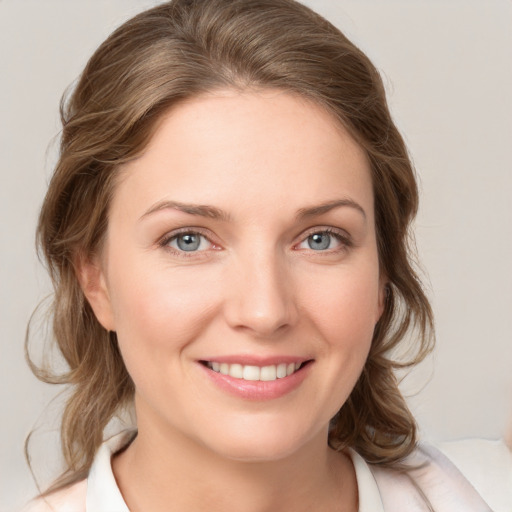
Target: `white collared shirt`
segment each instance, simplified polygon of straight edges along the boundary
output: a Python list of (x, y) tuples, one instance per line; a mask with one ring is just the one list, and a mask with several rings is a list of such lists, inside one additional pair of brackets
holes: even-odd
[[(408, 460), (411, 464), (423, 466), (403, 473), (393, 470), (368, 465), (364, 459), (353, 450), (348, 450), (355, 468), (359, 498), (359, 512), (423, 512), (429, 510), (424, 497), (428, 499), (436, 512), (512, 512), (512, 454), (501, 441), (472, 440), (446, 444), (441, 447), (455, 463), (432, 446), (421, 445)], [(111, 464), (111, 457), (134, 438), (134, 431), (125, 431), (104, 442), (97, 453), (87, 479), (79, 482), (46, 498), (32, 501), (23, 512), (129, 512), (114, 477)]]

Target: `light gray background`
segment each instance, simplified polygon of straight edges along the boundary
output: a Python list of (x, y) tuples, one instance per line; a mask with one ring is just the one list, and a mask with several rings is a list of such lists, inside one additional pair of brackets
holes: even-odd
[[(512, 410), (512, 205), (512, 171), (509, 157), (512, 135), (512, 2), (508, 0), (309, 0), (305, 2), (327, 17), (366, 51), (383, 73), (394, 117), (404, 133), (421, 179), (422, 204), (416, 227), (421, 260), (428, 273), (437, 323), (438, 344), (435, 356), (405, 380), (404, 391), (417, 394), (409, 401), (419, 420), (424, 437), (435, 440), (474, 436), (492, 438), (504, 436)], [(77, 76), (95, 47), (120, 23), (137, 12), (158, 2), (147, 0), (0, 0), (0, 207), (1, 211), (0, 322), (0, 404), (2, 415), (0, 426), (0, 512), (11, 510), (36, 492), (22, 454), (23, 439), (36, 424), (43, 425), (34, 440), (35, 467), (43, 478), (56, 465), (55, 406), (43, 414), (43, 409), (57, 390), (37, 382), (24, 363), (23, 344), (26, 323), (34, 307), (49, 292), (48, 281), (35, 256), (33, 239), (37, 214), (55, 158), (55, 143), (49, 144), (59, 131), (57, 107), (61, 93)]]

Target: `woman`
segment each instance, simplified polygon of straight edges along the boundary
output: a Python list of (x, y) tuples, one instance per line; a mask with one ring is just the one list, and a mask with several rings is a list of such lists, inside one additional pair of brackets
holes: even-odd
[[(38, 237), (55, 285), (54, 336), (71, 370), (59, 380), (73, 385), (62, 423), (63, 452), (69, 469), (33, 506), (33, 510), (195, 510), (490, 510), (484, 499), (449, 460), (431, 448), (418, 446), (415, 422), (398, 390), (394, 369), (421, 361), (432, 347), (432, 313), (410, 261), (407, 231), (417, 209), (417, 187), (406, 148), (389, 115), (380, 76), (367, 58), (330, 24), (306, 8), (290, 0), (176, 0), (140, 14), (115, 31), (91, 58), (63, 111), (63, 131), (60, 158), (41, 212)], [(103, 431), (115, 414), (134, 408), (137, 430), (122, 433), (103, 444)], [(415, 332), (415, 356), (409, 361), (394, 361), (390, 352), (411, 332)]]

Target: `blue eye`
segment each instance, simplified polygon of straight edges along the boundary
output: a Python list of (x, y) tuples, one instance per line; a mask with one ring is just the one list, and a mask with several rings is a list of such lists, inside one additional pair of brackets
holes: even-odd
[(308, 247), (314, 250), (325, 250), (330, 248), (332, 237), (329, 233), (324, 232), (322, 233), (317, 233), (310, 235), (307, 239)]
[(209, 248), (210, 242), (206, 238), (206, 237), (196, 232), (188, 232), (176, 235), (169, 239), (166, 245), (176, 250), (186, 252), (195, 252)]
[(309, 249), (320, 252), (330, 250), (338, 250), (351, 245), (348, 237), (333, 231), (327, 230), (313, 232), (305, 238), (298, 246), (299, 249)]

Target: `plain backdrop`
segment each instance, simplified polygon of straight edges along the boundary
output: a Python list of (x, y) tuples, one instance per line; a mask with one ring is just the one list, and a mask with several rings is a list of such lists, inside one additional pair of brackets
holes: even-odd
[[(420, 177), (421, 208), (416, 224), (418, 247), (436, 317), (438, 342), (435, 356), (407, 377), (403, 387), (426, 439), (437, 440), (470, 437), (497, 438), (503, 436), (510, 423), (512, 408), (512, 170), (510, 160), (512, 137), (512, 2), (508, 0), (307, 0), (308, 4), (332, 21), (368, 54), (383, 74), (393, 115), (407, 142)], [(33, 309), (49, 291), (48, 280), (34, 253), (34, 232), (37, 215), (54, 162), (59, 131), (58, 104), (62, 92), (76, 78), (95, 47), (115, 28), (134, 13), (160, 2), (145, 0), (0, 0), (0, 239), (1, 255), (0, 278), (0, 411), (0, 512), (13, 510), (36, 491), (23, 455), (23, 439), (36, 426), (33, 445), (34, 465), (43, 482), (58, 465), (56, 427), (57, 404), (44, 409), (58, 390), (37, 382), (24, 361), (23, 346), (26, 324)]]

